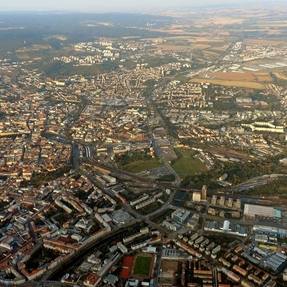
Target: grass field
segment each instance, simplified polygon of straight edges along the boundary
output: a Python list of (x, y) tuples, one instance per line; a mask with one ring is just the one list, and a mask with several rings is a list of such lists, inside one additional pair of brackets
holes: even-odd
[(160, 167), (161, 164), (159, 160), (155, 158), (149, 158), (151, 159), (146, 159), (138, 160), (131, 162), (123, 166), (123, 169), (129, 172), (138, 173), (147, 170), (155, 168)]
[(183, 178), (197, 174), (203, 172), (207, 170), (206, 166), (198, 159), (193, 158), (193, 154), (191, 150), (187, 149), (177, 149), (176, 151), (179, 156), (179, 158), (174, 162), (172, 166), (179, 176)]
[(150, 272), (150, 269), (152, 261), (152, 257), (146, 256), (137, 256), (136, 261), (134, 267), (134, 269), (133, 274), (136, 276), (149, 276)]
[(200, 83), (208, 83), (216, 85), (220, 85), (230, 87), (235, 87), (251, 89), (259, 90), (263, 90), (265, 89), (265, 85), (260, 83), (255, 82), (243, 81), (235, 81), (225, 80), (209, 79), (205, 79), (195, 78), (197, 79), (192, 79), (191, 82)]

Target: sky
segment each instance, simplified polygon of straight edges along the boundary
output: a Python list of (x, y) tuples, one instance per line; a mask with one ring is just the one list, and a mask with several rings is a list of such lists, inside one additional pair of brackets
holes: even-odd
[[(0, 0), (0, 11), (10, 10), (21, 10), (36, 11), (41, 10), (64, 11), (98, 12), (111, 12), (134, 11), (151, 11), (155, 9), (182, 8), (185, 7), (200, 6), (204, 5), (231, 4), (231, 3), (240, 4), (254, 2), (259, 4), (267, 0)], [(269, 0), (269, 4), (278, 1), (287, 1), (285, 0)]]

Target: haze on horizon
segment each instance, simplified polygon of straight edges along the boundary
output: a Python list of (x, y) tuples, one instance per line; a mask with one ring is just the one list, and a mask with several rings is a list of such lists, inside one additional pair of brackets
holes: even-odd
[(68, 11), (91, 12), (104, 12), (145, 11), (151, 11), (155, 9), (183, 8), (186, 7), (210, 6), (219, 5), (237, 5), (252, 4), (262, 6), (263, 4), (274, 5), (278, 3), (284, 3), (284, 0), (207, 0), (154, 0), (79, 0), (12, 0), (8, 1), (2, 0), (0, 3), (0, 11), (53, 11)]

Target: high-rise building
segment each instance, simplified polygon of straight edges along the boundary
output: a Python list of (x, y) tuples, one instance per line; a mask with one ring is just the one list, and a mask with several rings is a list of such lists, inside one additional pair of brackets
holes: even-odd
[(207, 186), (205, 185), (203, 185), (201, 193), (201, 199), (202, 201), (206, 201), (207, 199)]
[(200, 202), (202, 199), (202, 193), (200, 192), (193, 192), (192, 196), (192, 200), (195, 202)]

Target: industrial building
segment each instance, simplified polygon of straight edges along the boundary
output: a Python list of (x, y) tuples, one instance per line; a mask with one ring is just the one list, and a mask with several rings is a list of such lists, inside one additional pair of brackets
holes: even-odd
[(254, 233), (266, 235), (278, 238), (287, 238), (287, 229), (280, 228), (276, 227), (267, 226), (259, 225), (254, 225), (253, 230)]
[(234, 224), (227, 220), (223, 221), (225, 222), (211, 221), (207, 221), (204, 227), (205, 232), (206, 231), (213, 232), (225, 233), (228, 234), (242, 237), (246, 237), (248, 233), (248, 232), (247, 228), (243, 226), (238, 224)]
[(279, 253), (275, 253), (270, 256), (264, 261), (264, 264), (266, 267), (274, 272), (279, 272), (283, 271), (286, 266), (287, 266), (287, 257), (285, 254)]
[(260, 217), (265, 218), (276, 219), (280, 220), (282, 216), (281, 210), (277, 209), (273, 207), (258, 205), (249, 204), (245, 204), (244, 209), (244, 216), (248, 217), (249, 218), (253, 218)]

